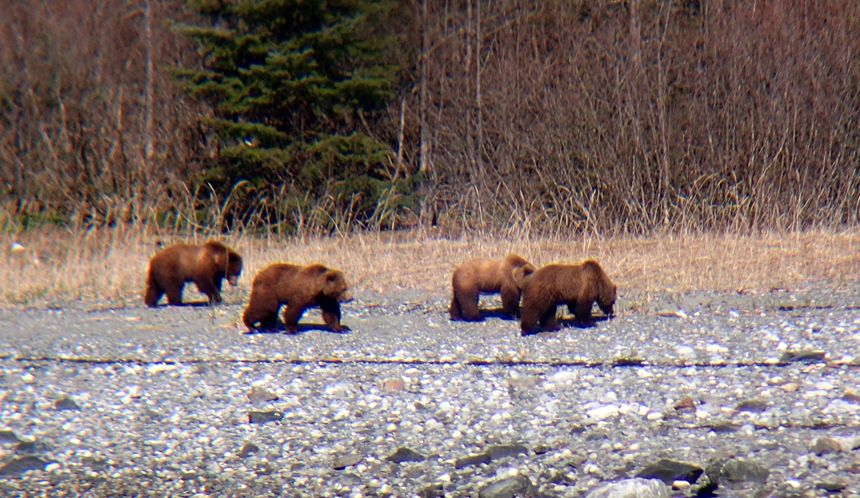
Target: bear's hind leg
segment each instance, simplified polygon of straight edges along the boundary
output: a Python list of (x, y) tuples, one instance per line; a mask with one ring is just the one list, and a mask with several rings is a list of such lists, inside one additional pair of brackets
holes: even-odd
[(479, 292), (477, 288), (473, 289), (466, 289), (455, 293), (454, 299), (458, 302), (461, 313), (461, 319), (467, 321), (481, 321), (482, 319), (479, 309)]
[(182, 305), (182, 294), (184, 286), (184, 282), (176, 283), (171, 281), (165, 290), (167, 296), (168, 304), (173, 305)]
[(292, 306), (288, 304), (283, 313), (283, 319), (286, 330), (287, 333), (294, 334), (298, 332), (297, 324), (306, 309)]

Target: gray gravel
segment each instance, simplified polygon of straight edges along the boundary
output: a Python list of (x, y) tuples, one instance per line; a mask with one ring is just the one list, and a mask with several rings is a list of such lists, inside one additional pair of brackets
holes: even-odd
[[(417, 291), (386, 295), (363, 294), (343, 308), (348, 334), (323, 332), (318, 311), (306, 313), (302, 334), (245, 334), (239, 326), (242, 305), (148, 309), (136, 304), (110, 309), (99, 303), (77, 303), (61, 309), (0, 309), (0, 495), (101, 496), (113, 494), (157, 496), (511, 496), (512, 488), (527, 496), (584, 496), (611, 482), (630, 478), (664, 457), (721, 475), (717, 496), (860, 496), (860, 311), (853, 300), (860, 289), (831, 290), (822, 284), (800, 292), (777, 290), (764, 294), (704, 293), (621, 297), (618, 317), (587, 329), (569, 326), (558, 332), (520, 338), (517, 322), (493, 318), (474, 324), (447, 321), (447, 296)], [(696, 482), (669, 479), (670, 496), (703, 496), (707, 473)], [(766, 470), (763, 478), (737, 478), (727, 469), (738, 462)]]

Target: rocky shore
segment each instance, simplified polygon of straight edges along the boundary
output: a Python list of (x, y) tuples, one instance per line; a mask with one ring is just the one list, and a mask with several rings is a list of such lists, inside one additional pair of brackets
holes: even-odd
[(309, 312), (300, 335), (243, 333), (238, 324), (242, 306), (147, 309), (138, 305), (110, 309), (93, 302), (57, 309), (7, 309), (0, 311), (0, 496), (369, 496), (592, 497), (619, 496), (618, 489), (637, 489), (637, 496), (799, 496), (860, 496), (860, 314), (851, 292), (833, 293), (823, 290), (777, 291), (765, 294), (705, 293), (654, 296), (620, 307), (617, 318), (583, 329), (568, 323), (562, 331), (520, 338), (517, 323), (490, 316), (482, 323), (450, 323), (443, 298), (416, 291), (359, 297), (343, 309), (347, 335), (321, 331), (319, 313)]

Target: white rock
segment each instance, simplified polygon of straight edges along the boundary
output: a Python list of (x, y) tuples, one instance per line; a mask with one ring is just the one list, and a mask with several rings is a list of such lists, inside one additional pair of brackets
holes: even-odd
[(589, 417), (598, 420), (602, 420), (607, 418), (613, 416), (617, 415), (619, 411), (618, 407), (614, 405), (607, 405), (589, 410), (586, 413)]
[(678, 346), (674, 349), (677, 355), (683, 357), (689, 357), (695, 355), (695, 350), (688, 346)]
[(661, 481), (654, 479), (648, 479), (636, 478), (634, 479), (628, 479), (608, 484), (595, 489), (588, 494), (586, 498), (671, 498), (670, 488)]
[(552, 375), (546, 379), (555, 383), (564, 382), (570, 380), (577, 380), (577, 373), (572, 371), (559, 371)]

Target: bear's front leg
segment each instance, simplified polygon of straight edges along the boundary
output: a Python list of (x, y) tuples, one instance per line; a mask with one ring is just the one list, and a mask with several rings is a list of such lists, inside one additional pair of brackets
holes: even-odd
[(341, 313), (339, 305), (336, 301), (326, 299), (319, 302), (323, 319), (325, 323), (333, 332), (337, 332), (339, 333), (348, 331), (350, 328), (340, 325)]

